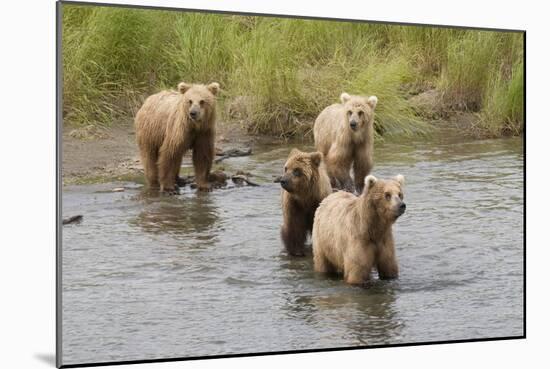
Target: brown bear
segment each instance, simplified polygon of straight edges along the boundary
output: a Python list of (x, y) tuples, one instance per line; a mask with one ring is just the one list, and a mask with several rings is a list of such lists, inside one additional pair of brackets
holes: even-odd
[(148, 97), (135, 116), (136, 137), (147, 183), (151, 187), (160, 187), (160, 191), (171, 193), (175, 191), (183, 156), (189, 148), (193, 150), (192, 158), (198, 190), (210, 190), (208, 180), (210, 171), (215, 153), (214, 140), (215, 142), (216, 96), (219, 90), (219, 84), (214, 82), (208, 85), (182, 83), (178, 84), (178, 91), (163, 91)]
[(332, 188), (322, 160), (321, 152), (306, 153), (294, 148), (290, 153), (284, 167), (284, 174), (279, 180), (282, 190), (283, 224), (281, 230), (281, 237), (288, 253), (295, 256), (305, 256), (305, 243), (307, 235), (311, 233), (315, 211), (323, 199), (332, 193)]
[(315, 214), (312, 237), (314, 262), (315, 271), (324, 273), (339, 272), (344, 274), (345, 281), (350, 284), (361, 284), (369, 280), (372, 267), (376, 268), (381, 279), (398, 278), (398, 268), (392, 231), (392, 226), (396, 219), (404, 213), (406, 206), (403, 200), (403, 193), (404, 177), (400, 175), (388, 180), (377, 180), (374, 176), (370, 175), (365, 178), (366, 184), (363, 193), (359, 196), (343, 191), (337, 192), (327, 197), (320, 205)]
[[(320, 113), (314, 124), (314, 138), (316, 149), (324, 154), (327, 170), (333, 187), (352, 192), (354, 188), (360, 194), (363, 189), (365, 176), (369, 174), (373, 166), (374, 110), (378, 101), (376, 96), (365, 97), (361, 96), (352, 96), (344, 92), (340, 97), (341, 103), (328, 106)], [(351, 180), (350, 170), (353, 163), (354, 181)]]

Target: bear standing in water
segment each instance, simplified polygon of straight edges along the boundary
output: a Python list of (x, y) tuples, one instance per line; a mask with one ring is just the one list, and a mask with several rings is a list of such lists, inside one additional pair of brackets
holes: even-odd
[(371, 268), (375, 267), (381, 279), (398, 278), (398, 268), (392, 231), (392, 226), (396, 219), (404, 213), (406, 207), (403, 201), (403, 191), (404, 177), (400, 175), (388, 180), (378, 180), (370, 174), (365, 180), (366, 184), (363, 193), (358, 197), (350, 193), (339, 191), (327, 197), (321, 204), (316, 211), (312, 234), (314, 265), (315, 271), (325, 273), (339, 272), (344, 274), (345, 281), (350, 284), (362, 284), (370, 279)]
[(281, 229), (281, 237), (289, 254), (296, 256), (301, 256), (305, 254), (305, 242), (308, 234), (312, 230), (314, 214), (321, 201), (332, 192), (330, 181), (322, 162), (322, 154), (318, 152), (308, 153), (293, 149), (290, 153), (284, 168), (284, 175), (279, 179), (282, 189), (283, 225)]
[[(373, 166), (374, 110), (378, 101), (376, 96), (365, 97), (361, 96), (352, 96), (344, 92), (340, 97), (341, 103), (331, 105), (324, 109), (317, 118), (314, 125), (314, 137), (316, 149), (323, 153), (328, 173), (333, 187), (351, 192), (355, 189), (360, 194), (363, 189), (365, 176), (369, 174)], [(350, 171), (353, 164), (354, 180), (351, 179)]]
[(189, 148), (193, 150), (192, 158), (198, 190), (209, 190), (210, 186), (208, 182), (209, 175), (215, 153), (215, 146), (216, 96), (219, 90), (219, 83), (212, 83), (206, 86), (198, 84), (188, 84), (183, 82), (178, 85), (178, 91), (163, 91), (148, 97), (136, 115), (135, 121), (136, 137), (147, 183), (151, 187), (159, 187), (162, 192), (172, 193), (176, 191), (176, 182), (178, 178), (183, 156)]

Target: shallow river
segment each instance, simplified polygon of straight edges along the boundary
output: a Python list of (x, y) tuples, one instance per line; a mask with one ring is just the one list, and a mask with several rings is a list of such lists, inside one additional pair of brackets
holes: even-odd
[[(62, 276), (62, 311), (63, 364), (228, 354), (513, 336), (523, 335), (523, 144), (521, 138), (474, 141), (443, 136), (438, 138), (394, 141), (376, 144), (374, 175), (383, 178), (401, 173), (406, 177), (405, 198), (407, 210), (394, 227), (401, 278), (392, 282), (375, 280), (368, 288), (347, 286), (340, 279), (314, 274), (311, 258), (290, 258), (283, 253), (278, 231), (281, 223), (280, 188), (272, 178), (280, 174), (291, 145), (256, 145), (253, 156), (228, 159), (222, 163), (229, 174), (239, 169), (252, 172), (260, 187), (234, 187), (198, 194), (187, 188), (177, 197), (145, 196), (140, 184), (125, 182), (63, 187), (63, 217), (83, 213), (83, 223), (63, 226)], [(125, 192), (109, 192), (113, 187), (126, 186)]]

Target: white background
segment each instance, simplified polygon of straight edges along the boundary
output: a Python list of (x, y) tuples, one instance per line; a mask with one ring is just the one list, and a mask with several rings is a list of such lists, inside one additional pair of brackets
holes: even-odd
[[(55, 348), (55, 72), (55, 4), (53, 0), (25, 1), (12, 0), (2, 4), (0, 24), (2, 41), (0, 51), (1, 72), (0, 157), (1, 162), (0, 199), (1, 300), (0, 325), (0, 366), (6, 368), (28, 368), (53, 367)], [(267, 1), (240, 0), (220, 2), (212, 0), (188, 1), (145, 1), (133, 0), (133, 4), (161, 5), (179, 7), (393, 21), (522, 29), (527, 29), (527, 189), (528, 193), (527, 274), (527, 340), (442, 345), (294, 355), (272, 356), (141, 365), (131, 368), (207, 368), (307, 367), (340, 367), (347, 365), (366, 367), (395, 367), (450, 368), (491, 367), (508, 368), (548, 364), (548, 355), (542, 350), (548, 347), (548, 274), (549, 250), (547, 231), (549, 227), (547, 182), (549, 129), (548, 110), (550, 97), (548, 87), (550, 20), (542, 2), (494, 1), (466, 0), (450, 2), (434, 1), (359, 1), (343, 0), (330, 2), (289, 0)]]

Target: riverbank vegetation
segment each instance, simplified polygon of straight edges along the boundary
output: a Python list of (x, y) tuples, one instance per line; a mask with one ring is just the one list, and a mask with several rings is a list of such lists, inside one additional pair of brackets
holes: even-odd
[[(252, 133), (264, 133), (288, 137), (308, 133), (315, 118), (324, 107), (337, 101), (341, 92), (379, 96), (375, 126), (379, 135), (399, 133), (413, 134), (429, 131), (428, 119), (449, 117), (457, 112), (470, 112), (475, 119), (470, 128), (485, 136), (517, 135), (523, 132), (524, 100), (523, 34), (519, 33), (363, 23), (275, 18), (83, 6), (64, 4), (63, 9), (63, 119), (69, 126), (111, 125), (118, 121), (131, 119), (146, 96), (164, 88), (173, 88), (181, 81), (206, 83), (217, 80), (222, 86), (219, 102), (219, 122), (238, 121)], [(414, 102), (424, 95), (431, 96), (430, 102), (419, 108)]]

